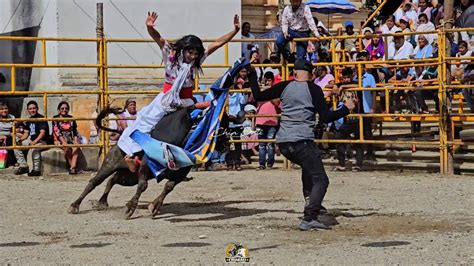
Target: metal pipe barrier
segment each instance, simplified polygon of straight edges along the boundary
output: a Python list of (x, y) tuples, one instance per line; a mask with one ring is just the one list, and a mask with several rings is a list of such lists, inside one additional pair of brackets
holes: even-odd
[[(314, 140), (319, 143), (348, 143), (371, 144), (387, 144), (385, 140), (364, 139), (362, 118), (369, 117), (378, 122), (405, 122), (418, 121), (439, 122), (440, 139), (432, 141), (402, 140), (390, 140), (390, 143), (397, 144), (439, 146), (440, 154), (440, 171), (444, 174), (447, 170), (447, 153), (450, 145), (465, 145), (470, 143), (454, 139), (454, 122), (461, 123), (467, 121), (474, 121), (474, 116), (463, 113), (462, 102), (462, 96), (452, 98), (458, 100), (458, 111), (454, 112), (450, 110), (447, 117), (443, 117), (439, 114), (397, 114), (389, 112), (390, 91), (401, 90), (411, 91), (424, 90), (437, 90), (441, 107), (449, 103), (444, 102), (445, 94), (457, 89), (474, 89), (474, 85), (459, 84), (448, 84), (446, 76), (449, 65), (461, 59), (444, 54), (446, 42), (446, 34), (465, 31), (474, 31), (474, 27), (463, 29), (443, 29), (422, 34), (436, 34), (438, 38), (438, 57), (423, 59), (389, 60), (386, 56), (383, 60), (373, 61), (346, 61), (345, 50), (336, 48), (336, 41), (341, 41), (347, 39), (361, 39), (367, 37), (389, 37), (421, 34), (417, 32), (386, 34), (379, 34), (344, 36), (334, 36), (313, 38), (297, 38), (292, 41), (315, 41), (326, 40), (330, 41), (330, 53), (334, 62), (317, 62), (313, 66), (330, 66), (335, 68), (336, 74), (344, 67), (356, 67), (359, 83), (346, 90), (355, 91), (380, 91), (385, 97), (385, 103), (380, 103), (385, 109), (385, 113), (369, 114), (352, 114), (348, 116), (359, 118), (360, 139), (354, 140), (344, 140), (334, 139)], [(99, 99), (99, 110), (104, 110), (109, 104), (111, 96), (136, 94), (145, 95), (155, 95), (163, 90), (112, 90), (109, 86), (109, 69), (163, 69), (165, 65), (133, 64), (108, 64), (108, 44), (113, 43), (150, 43), (155, 41), (148, 39), (67, 38), (53, 37), (22, 37), (0, 36), (0, 41), (29, 41), (40, 42), (41, 63), (23, 64), (0, 62), (0, 67), (10, 68), (11, 79), (9, 91), (0, 91), (0, 96), (28, 96), (35, 95), (42, 96), (45, 118), (37, 119), (24, 118), (8, 119), (0, 119), (1, 122), (13, 122), (13, 132), (15, 132), (17, 122), (36, 121), (63, 121), (67, 120), (82, 121), (91, 121), (95, 119), (91, 117), (59, 118), (52, 118), (47, 115), (48, 96), (65, 95), (97, 95)], [(73, 90), (65, 91), (46, 90), (36, 91), (17, 91), (16, 72), (17, 68), (96, 68), (98, 72), (98, 84), (97, 89), (85, 91), (77, 91)], [(421, 82), (403, 83), (387, 83), (377, 84), (377, 88), (362, 88), (362, 67), (371, 68), (389, 68), (412, 67), (416, 66), (438, 66), (438, 75), (437, 80), (425, 83)], [(93, 64), (50, 64), (47, 60), (47, 48), (48, 42), (85, 42), (98, 44), (98, 62)], [(102, 131), (99, 144), (71, 144), (64, 147), (101, 147), (105, 153), (110, 147), (109, 135)], [(279, 68), (283, 80), (288, 80), (290, 71), (294, 64), (283, 63), (277, 64), (255, 64), (256, 67), (275, 67)], [(202, 68), (230, 68), (229, 49), (228, 44), (224, 44), (224, 64), (205, 64)], [(45, 148), (57, 147), (55, 145), (19, 146), (13, 140), (13, 145), (5, 148), (12, 149)], [(275, 42), (271, 39), (242, 39), (230, 41), (233, 43), (248, 42)], [(275, 140), (235, 140), (232, 142), (272, 142)], [(447, 129), (443, 126), (447, 118), (451, 123), (452, 127)], [(250, 89), (236, 90), (231, 92), (249, 93)], [(208, 89), (198, 91), (196, 86), (196, 94), (207, 93)], [(333, 106), (337, 105), (337, 97), (332, 95)], [(203, 42), (212, 42), (214, 39), (204, 39)], [(248, 116), (251, 117), (270, 117), (260, 115)], [(461, 60), (474, 60), (473, 56)], [(199, 77), (196, 77), (196, 85), (199, 84)], [(105, 118), (105, 125), (109, 119)]]

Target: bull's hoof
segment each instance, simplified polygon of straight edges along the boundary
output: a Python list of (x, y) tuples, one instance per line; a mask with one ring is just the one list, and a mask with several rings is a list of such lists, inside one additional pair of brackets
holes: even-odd
[(129, 201), (126, 205), (127, 209), (125, 215), (126, 213), (126, 220), (131, 219), (132, 216), (135, 211), (138, 204), (136, 203), (134, 204), (133, 202)]
[(76, 207), (72, 205), (68, 208), (68, 213), (71, 214), (78, 214), (79, 212), (79, 207)]
[(97, 210), (104, 210), (108, 208), (109, 208), (109, 206), (107, 202), (108, 201), (98, 200), (100, 201), (93, 200), (89, 201), (91, 202), (93, 208)]
[(158, 216), (159, 210), (161, 208), (157, 207), (161, 204), (156, 205), (156, 206), (152, 203), (151, 203), (148, 205), (148, 209), (150, 213), (152, 218), (156, 216), (157, 214)]

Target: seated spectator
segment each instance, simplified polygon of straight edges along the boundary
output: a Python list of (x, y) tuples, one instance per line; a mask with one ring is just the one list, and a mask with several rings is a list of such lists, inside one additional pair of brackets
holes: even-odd
[(363, 32), (364, 36), (365, 34), (366, 36), (363, 40), (362, 38), (363, 49), (366, 49), (372, 41), (372, 37), (373, 38), (371, 35), (375, 32), (369, 27), (365, 27), (362, 32)]
[[(282, 79), (280, 72), (280, 69), (277, 67), (266, 67), (263, 71), (263, 73), (269, 72), (269, 71), (273, 73), (275, 78), (275, 82), (279, 83)], [(270, 62), (268, 63), (275, 64), (280, 64), (280, 59), (277, 55), (276, 53), (271, 53), (270, 56)]]
[[(278, 128), (278, 119), (276, 116), (278, 113), (280, 102), (277, 98), (277, 100), (268, 101), (264, 102), (258, 102), (257, 111), (257, 115), (275, 115), (275, 117), (256, 117), (256, 124), (258, 135), (258, 139), (262, 140), (269, 139), (274, 139)], [(259, 167), (258, 169), (262, 170), (268, 168), (272, 168), (274, 164), (275, 160), (275, 143), (268, 143), (260, 142), (259, 145)], [(267, 89), (271, 87), (275, 84), (273, 75), (270, 71), (265, 74), (265, 85), (262, 89)]]
[[(284, 59), (288, 61), (290, 57), (290, 52), (285, 47), (290, 40), (294, 38), (307, 38), (310, 36), (310, 32), (313, 32), (314, 36), (319, 37), (319, 34), (310, 9), (302, 0), (291, 0), (291, 5), (285, 7), (282, 16), (282, 34), (278, 37), (276, 41), (278, 48), (278, 53), (283, 55)], [(308, 42), (297, 42), (297, 50), (296, 59), (303, 59), (305, 55)]]
[(402, 60), (409, 59), (410, 57), (413, 53), (413, 47), (411, 43), (407, 41), (406, 40), (403, 36), (395, 36), (394, 38), (394, 42), (389, 45), (388, 50), (388, 59), (391, 60)]
[(432, 57), (433, 53), (433, 48), (428, 39), (430, 34), (423, 34), (417, 36), (418, 40), (418, 44), (415, 48), (413, 52), (413, 58), (416, 59), (423, 59)]
[[(371, 61), (383, 59), (383, 58), (385, 54), (385, 44), (382, 36), (379, 37), (375, 36), (372, 39), (371, 43), (366, 47), (366, 51), (369, 53)], [(383, 32), (379, 31), (374, 32), (377, 34), (381, 34)]]
[(416, 11), (414, 9), (411, 2), (404, 2), (399, 9), (395, 12), (394, 17), (395, 15), (395, 22), (400, 28), (401, 20), (404, 19), (408, 24), (409, 25), (417, 25), (418, 15)]
[[(12, 131), (13, 127), (13, 122), (1, 122), (0, 120), (0, 148), (3, 146), (12, 146), (13, 142), (13, 140), (12, 136), (14, 135)], [(12, 119), (16, 118), (13, 115), (9, 113), (9, 109), (8, 105), (4, 102), (0, 102), (0, 118), (3, 119)], [(5, 167), (7, 167), (14, 164), (14, 151), (12, 150), (8, 150), (7, 154), (7, 158)], [(19, 150), (14, 150), (20, 152), (22, 152)]]
[[(398, 31), (400, 31), (400, 28), (395, 25), (395, 19), (394, 15), (389, 15), (385, 21), (385, 23), (386, 24), (382, 25), (380, 29), (383, 34), (392, 34)], [(389, 44), (394, 41), (392, 36), (388, 36), (387, 39), (387, 43)]]
[[(354, 47), (355, 49), (355, 44), (357, 39), (348, 39), (350, 38), (342, 40), (342, 45), (340, 48), (346, 51), (351, 51)], [(344, 35), (342, 36), (355, 36), (356, 34), (354, 30), (353, 22), (351, 21), (346, 21), (344, 26), (345, 26), (346, 31)]]
[[(318, 49), (325, 50), (327, 51), (331, 49), (331, 41), (329, 40), (322, 40), (317, 43), (317, 45), (320, 47), (317, 47)], [(330, 35), (329, 31), (322, 25), (317, 27), (319, 32), (320, 36), (325, 37), (329, 37)]]
[[(77, 130), (77, 126), (76, 122), (71, 120), (65, 121), (52, 121), (53, 136), (54, 144), (58, 146), (68, 145), (73, 144), (79, 144), (79, 135)], [(65, 154), (65, 159), (69, 166), (69, 174), (77, 174), (77, 162), (80, 150), (80, 148), (76, 147), (62, 147)], [(61, 101), (58, 106), (58, 114), (52, 118), (73, 118), (69, 113), (70, 107), (67, 101)]]
[(460, 41), (459, 44), (459, 52), (454, 56), (461, 59), (460, 60), (454, 61), (452, 65), (451, 66), (451, 72), (454, 77), (458, 80), (461, 80), (464, 73), (464, 69), (466, 69), (472, 60), (468, 59), (466, 59), (462, 60), (463, 57), (472, 57), (474, 56), (474, 52), (468, 49), (468, 43), (464, 41)]
[(419, 0), (418, 3), (418, 7), (417, 12), (418, 20), (421, 18), (419, 17), (421, 14), (425, 14), (427, 18), (428, 21), (431, 21), (431, 17), (433, 6), (432, 8), (431, 2), (430, 2), (427, 0)]
[[(419, 15), (418, 23), (419, 21), (419, 23), (416, 29), (416, 32), (422, 32), (435, 31), (436, 29), (433, 23), (430, 22), (426, 14), (423, 13)], [(426, 37), (429, 41), (430, 44), (437, 41), (437, 34), (424, 34), (428, 37)]]
[[(406, 16), (405, 16), (400, 19), (400, 21), (399, 26), (401, 30), (402, 33), (408, 33), (412, 32), (410, 25)], [(416, 44), (414, 35), (404, 35), (405, 41), (409, 42), (413, 44)]]
[[(43, 121), (27, 121), (25, 127), (25, 128), (21, 136), (17, 136), (16, 139), (17, 145), (28, 146), (43, 145), (50, 144), (50, 140), (49, 127), (47, 122)], [(30, 176), (40, 176), (42, 167), (41, 156), (41, 152), (45, 149), (37, 148), (32, 148), (28, 150), (32, 153), (32, 164), (33, 168), (31, 172), (28, 173), (29, 168), (23, 152), (15, 152), (16, 160), (20, 167), (15, 170), (14, 174), (19, 175), (27, 173), (29, 177)], [(29, 114), (29, 118), (33, 119), (38, 118), (44, 118), (44, 116), (38, 113), (38, 105), (36, 101), (29, 101), (27, 104), (27, 110)]]

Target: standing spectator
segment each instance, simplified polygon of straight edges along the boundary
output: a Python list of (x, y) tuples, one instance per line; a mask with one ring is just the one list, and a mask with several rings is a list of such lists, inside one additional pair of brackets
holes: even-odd
[[(383, 34), (391, 34), (401, 30), (400, 29), (400, 28), (395, 25), (395, 16), (393, 15), (389, 15), (385, 21), (385, 23), (380, 29)], [(389, 44), (393, 42), (393, 38), (392, 36), (388, 36), (387, 39), (387, 43)]]
[[(356, 83), (353, 80), (353, 70), (347, 67), (342, 70), (342, 82), (339, 87), (340, 90), (343, 96), (338, 106), (342, 108), (344, 101), (355, 101), (356, 106), (352, 113), (362, 113), (361, 103), (358, 98), (356, 92), (352, 91), (345, 91), (345, 89), (356, 87)], [(360, 134), (359, 126), (359, 122), (357, 117), (345, 117), (336, 122), (336, 132), (335, 139), (350, 139), (353, 134), (357, 140)], [(345, 143), (339, 143), (336, 145), (338, 164), (334, 169), (336, 171), (346, 171), (346, 151), (349, 146)], [(363, 146), (360, 144), (354, 144), (353, 146), (356, 152), (356, 166), (352, 168), (355, 171), (361, 171), (364, 157)]]
[[(47, 122), (43, 121), (26, 121), (26, 127), (23, 134), (21, 136), (17, 136), (17, 145), (27, 146), (44, 145), (50, 143), (49, 131), (49, 127)], [(28, 173), (29, 176), (40, 176), (42, 164), (41, 159), (41, 151), (44, 149), (35, 148), (31, 148), (30, 150), (32, 154), (33, 168), (31, 172), (27, 173), (29, 169), (25, 158), (25, 154), (22, 152), (15, 153), (16, 158), (19, 165), (14, 174), (19, 175), (23, 174)], [(36, 101), (29, 101), (27, 104), (27, 110), (29, 114), (31, 119), (44, 118), (44, 116), (38, 113), (38, 105)]]
[[(257, 48), (258, 50), (258, 44), (254, 42), (243, 42), (241, 43), (242, 53), (242, 57), (246, 57), (245, 58), (250, 60), (250, 55), (253, 48)], [(251, 24), (248, 22), (244, 22), (242, 25), (241, 36), (242, 34), (242, 39), (255, 39), (255, 34), (254, 36), (251, 32), (250, 34), (251, 28)]]
[[(278, 113), (278, 107), (281, 102), (277, 99), (269, 101), (261, 102), (258, 103), (257, 111), (257, 115), (274, 115), (274, 117), (256, 117), (256, 124), (258, 135), (258, 139), (263, 140), (270, 139), (274, 139), (278, 128), (278, 119), (276, 116)], [(275, 143), (268, 143), (260, 142), (259, 145), (259, 168), (257, 169), (263, 170), (267, 168), (272, 168), (274, 164), (275, 160)], [(275, 84), (273, 74), (272, 72), (267, 72), (264, 77), (265, 83), (263, 88), (269, 89)]]
[[(79, 135), (77, 130), (77, 126), (76, 122), (71, 120), (65, 121), (52, 121), (53, 136), (54, 144), (58, 146), (62, 146), (65, 156), (66, 161), (69, 166), (69, 174), (77, 174), (77, 162), (80, 150), (78, 147), (64, 147), (64, 145), (79, 144)], [(69, 113), (70, 107), (67, 101), (63, 101), (58, 104), (58, 114), (52, 118), (73, 118)]]
[[(252, 116), (257, 113), (257, 109), (253, 104), (248, 104), (244, 106), (244, 110), (246, 117), (245, 121), (243, 123), (243, 131), (241, 137), (242, 140), (257, 140), (258, 138), (255, 125), (255, 117)], [(255, 148), (259, 145), (255, 142), (246, 142), (242, 144), (242, 158), (245, 164), (251, 164), (251, 157), (258, 154)]]
[[(231, 121), (229, 124), (229, 131), (231, 135), (231, 140), (239, 140), (243, 130), (243, 126), (242, 122), (238, 121), (241, 116), (244, 116), (243, 111), (243, 107), (247, 102), (247, 97), (243, 93), (237, 92), (229, 92), (228, 109), (228, 114)], [(241, 164), (242, 143), (231, 143), (230, 149), (226, 155), (226, 162), (228, 170), (233, 170), (242, 171)], [(236, 89), (243, 89), (243, 85), (247, 82), (247, 69), (242, 69), (236, 79), (235, 86)]]
[[(285, 47), (290, 40), (294, 38), (309, 38), (311, 30), (316, 37), (320, 36), (309, 7), (300, 0), (291, 0), (291, 5), (285, 7), (282, 16), (282, 35), (279, 36), (276, 41), (278, 47), (278, 51), (286, 60), (290, 60), (290, 52)], [(308, 44), (308, 42), (297, 42), (297, 51), (296, 58), (300, 59), (304, 58)]]

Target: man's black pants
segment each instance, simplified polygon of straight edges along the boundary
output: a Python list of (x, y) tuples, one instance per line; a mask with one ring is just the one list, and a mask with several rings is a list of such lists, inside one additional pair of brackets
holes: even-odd
[(322, 202), (326, 193), (329, 184), (329, 180), (322, 163), (321, 152), (315, 143), (311, 140), (306, 141), (277, 143), (281, 152), (286, 158), (302, 167), (302, 173), (303, 193), (305, 197), (309, 196), (309, 204), (305, 207), (304, 214), (304, 220), (308, 221), (316, 219), (322, 207)]

